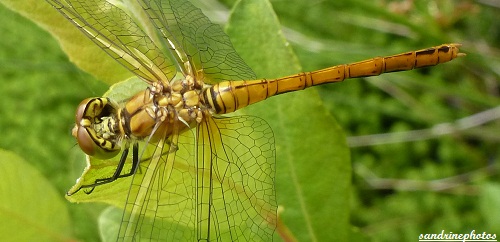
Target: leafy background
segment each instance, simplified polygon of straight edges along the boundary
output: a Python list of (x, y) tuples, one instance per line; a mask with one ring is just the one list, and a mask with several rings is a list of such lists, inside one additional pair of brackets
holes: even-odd
[[(400, 1), (297, 1), (271, 1), (285, 34), (305, 71), (382, 55), (388, 55), (449, 42), (462, 42), (466, 57), (438, 67), (361, 79), (314, 88), (310, 95), (319, 95), (321, 103), (338, 122), (348, 137), (347, 142), (351, 146), (352, 176), (352, 189), (345, 187), (343, 191), (351, 195), (332, 200), (350, 202), (350, 224), (357, 237), (374, 241), (415, 241), (420, 233), (440, 233), (443, 228), (446, 232), (463, 233), (475, 232), (500, 233), (500, 188), (498, 172), (499, 111), (498, 84), (500, 72), (500, 7), (497, 2), (484, 0)], [(1, 32), (0, 49), (0, 134), (0, 148), (11, 151), (0, 155), (0, 191), (10, 196), (0, 196), (0, 229), (19, 221), (19, 228), (33, 228), (34, 233), (20, 233), (16, 230), (0, 231), (1, 241), (22, 241), (32, 237), (40, 241), (99, 241), (97, 221), (100, 213), (106, 206), (99, 204), (71, 204), (62, 197), (83, 169), (82, 156), (70, 135), (75, 107), (83, 99), (90, 96), (100, 96), (108, 86), (71, 64), (52, 37), (28, 20), (0, 5)], [(207, 14), (213, 19), (224, 22), (234, 1), (220, 3), (204, 1)], [(339, 194), (334, 184), (325, 185), (317, 182), (302, 188), (306, 190), (317, 190), (326, 195)], [(9, 204), (23, 205), (25, 216), (13, 216)], [(294, 122), (294, 129), (311, 130), (314, 122)], [(339, 205), (328, 200), (315, 202), (318, 210)], [(323, 149), (335, 148), (311, 145), (305, 156), (311, 156)], [(269, 121), (276, 133), (291, 126), (275, 127), (286, 123)], [(338, 230), (332, 223), (323, 223), (323, 232)], [(320, 132), (306, 132), (309, 139), (325, 135)], [(338, 165), (333, 158), (324, 162), (325, 168)], [(310, 173), (311, 179), (323, 178), (330, 181), (331, 177)], [(286, 148), (288, 142), (276, 138), (277, 145)], [(269, 100), (278, 103), (288, 95)], [(302, 241), (315, 240), (310, 237), (298, 238)], [(333, 216), (324, 210), (324, 217)], [(35, 214), (37, 219), (27, 220)], [(312, 170), (322, 170), (313, 165)], [(275, 63), (265, 62), (270, 67)], [(286, 109), (279, 106), (275, 110)]]

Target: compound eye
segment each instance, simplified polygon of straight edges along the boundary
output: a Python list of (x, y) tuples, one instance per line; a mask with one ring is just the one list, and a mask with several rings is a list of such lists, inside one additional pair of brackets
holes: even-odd
[(119, 146), (114, 146), (111, 142), (106, 140), (102, 138), (96, 137), (95, 134), (93, 136), (93, 131), (82, 126), (78, 127), (75, 126), (76, 132), (76, 138), (79, 146), (82, 150), (84, 152), (88, 155), (100, 159), (108, 159), (113, 157), (117, 155), (121, 150)]
[(88, 99), (84, 99), (78, 106), (75, 117), (75, 123), (78, 125), (81, 121), (90, 102), (96, 98), (86, 98)]
[(86, 128), (80, 126), (80, 127), (75, 126), (76, 132), (74, 135), (77, 140), (78, 143), (83, 152), (90, 156), (95, 156), (95, 155), (100, 147), (94, 142), (92, 138), (87, 131)]

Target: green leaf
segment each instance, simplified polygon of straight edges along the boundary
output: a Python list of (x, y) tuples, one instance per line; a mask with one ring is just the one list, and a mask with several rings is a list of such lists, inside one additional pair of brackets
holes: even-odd
[(0, 228), (0, 241), (66, 241), (70, 239), (71, 232), (70, 220), (68, 212), (61, 194), (58, 194), (53, 186), (35, 169), (18, 156), (10, 152), (0, 149), (0, 221), (2, 221)]
[[(298, 241), (347, 241), (351, 229), (349, 223), (349, 203), (351, 171), (349, 153), (344, 134), (334, 119), (325, 109), (315, 89), (306, 90), (275, 97), (242, 110), (245, 113), (261, 117), (269, 122), (275, 134), (277, 155), (276, 187), (278, 203), (285, 210), (279, 215)], [(236, 50), (261, 78), (274, 78), (299, 72), (300, 68), (296, 58), (282, 35), (281, 28), (269, 2), (264, 0), (242, 0), (237, 3), (233, 9), (227, 29)]]
[(99, 218), (100, 237), (101, 237), (102, 241), (106, 242), (107, 241), (116, 241), (120, 226), (120, 222), (123, 215), (123, 210), (115, 207), (110, 206), (102, 212)]
[(497, 205), (500, 204), (500, 184), (496, 183), (485, 183), (481, 188), (481, 193), (479, 197), (479, 211), (484, 217), (490, 233), (500, 233), (500, 217), (498, 216), (500, 213), (500, 207)]
[(133, 75), (103, 51), (95, 44), (90, 40), (77, 28), (64, 18), (64, 17), (45, 1), (33, 0), (25, 0), (21, 1), (13, 0), (0, 0), (0, 2), (12, 10), (17, 12), (25, 17), (30, 19), (49, 32), (57, 39), (65, 53), (69, 56), (70, 60), (83, 70), (91, 74), (105, 82), (111, 84), (121, 81)]
[[(100, 214), (99, 220), (100, 236), (103, 242), (112, 242), (116, 241), (119, 232), (121, 221), (123, 214), (123, 210), (115, 207), (110, 206)], [(176, 230), (177, 233), (181, 233), (181, 230), (185, 230), (186, 233), (193, 233), (193, 231), (186, 227), (178, 226)], [(156, 222), (148, 217), (144, 217), (144, 224), (150, 224)], [(151, 234), (146, 234), (149, 232), (146, 230), (140, 232), (144, 234), (143, 238), (147, 238), (151, 236)], [(165, 239), (165, 241), (178, 241), (171, 239)], [(165, 223), (161, 224), (166, 225)], [(169, 223), (165, 221), (164, 222)]]

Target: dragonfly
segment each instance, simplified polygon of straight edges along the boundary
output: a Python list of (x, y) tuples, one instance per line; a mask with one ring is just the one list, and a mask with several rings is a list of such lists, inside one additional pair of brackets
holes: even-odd
[(80, 179), (67, 195), (71, 197), (82, 192), (90, 195), (105, 186), (125, 181), (131, 182), (124, 198), (124, 211), (116, 241), (272, 241), (277, 223), (277, 209), (274, 186), (275, 154), (273, 133), (269, 125), (261, 118), (249, 116), (226, 117), (222, 116), (273, 96), (327, 83), (341, 82), (345, 79), (378, 75), (388, 72), (403, 71), (445, 63), (463, 55), (459, 50), (460, 44), (446, 44), (419, 50), (306, 72), (275, 79), (258, 79), (249, 66), (238, 56), (229, 39), (220, 26), (212, 23), (200, 10), (186, 0), (148, 0), (126, 1), (80, 0), (45, 0), (50, 4), (112, 58), (138, 77), (147, 86), (134, 95), (123, 100), (115, 100), (109, 97), (96, 97), (83, 100), (76, 110), (76, 123), (72, 133), (81, 149), (86, 153), (88, 163), (95, 167), (106, 164), (107, 169), (95, 179), (88, 180)]

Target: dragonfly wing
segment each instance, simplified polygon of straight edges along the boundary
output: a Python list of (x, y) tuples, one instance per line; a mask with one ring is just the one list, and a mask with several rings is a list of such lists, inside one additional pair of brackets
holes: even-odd
[(120, 230), (119, 241), (127, 241), (140, 238), (155, 241), (271, 241), (276, 223), (276, 206), (273, 180), (275, 169), (274, 138), (269, 125), (261, 118), (246, 116), (231, 118), (215, 118), (209, 117), (199, 124), (197, 129), (187, 131), (180, 135), (175, 135), (147, 149), (145, 156), (150, 157), (149, 161), (141, 161), (141, 170), (134, 175), (133, 182), (127, 202)]
[(67, 0), (63, 1), (55, 0), (47, 0), (47, 2), (53, 6), (69, 20), (74, 24), (90, 39), (108, 54), (126, 68), (150, 84), (159, 80), (165, 81), (170, 80), (176, 75), (176, 68), (173, 64), (162, 52), (146, 33), (139, 27), (132, 17), (120, 8), (107, 1), (97, 0)]
[(133, 177), (122, 220), (118, 237), (118, 241), (138, 241), (143, 238), (149, 241), (193, 241), (194, 205), (193, 192), (194, 188), (193, 179), (194, 165), (185, 158), (194, 147), (193, 135), (185, 135), (179, 139), (179, 135), (175, 134), (154, 144), (149, 144), (141, 157), (145, 157), (140, 162), (140, 169)]
[[(188, 1), (184, 0), (169, 1), (163, 0), (144, 0), (139, 2), (156, 28), (158, 32), (171, 46), (179, 63), (187, 63), (188, 67), (184, 66), (184, 73), (191, 73), (192, 70), (199, 80), (202, 74), (195, 72), (202, 70), (205, 81), (211, 84), (225, 80), (254, 80), (256, 77), (252, 70), (241, 58), (236, 52), (229, 38), (220, 26), (213, 23), (197, 8)], [(191, 70), (185, 70), (189, 67)]]
[(197, 227), (198, 239), (209, 241), (272, 241), (274, 231), (276, 224), (276, 206), (274, 185), (275, 165), (275, 156), (274, 137), (270, 126), (261, 118), (250, 116), (241, 116), (229, 118), (207, 118), (206, 122), (202, 122), (197, 130), (198, 164), (197, 169), (205, 172), (198, 172), (197, 181)]

